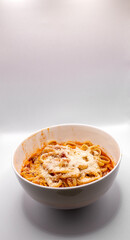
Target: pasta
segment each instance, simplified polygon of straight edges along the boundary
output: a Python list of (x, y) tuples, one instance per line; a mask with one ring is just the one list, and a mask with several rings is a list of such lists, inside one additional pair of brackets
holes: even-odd
[(77, 186), (89, 183), (94, 181), (104, 176), (114, 168), (114, 161), (107, 156), (107, 155), (99, 145), (93, 145), (90, 141), (86, 141), (82, 143), (78, 142), (70, 141), (59, 143), (55, 141), (52, 141), (45, 144), (45, 146), (32, 156), (29, 159), (25, 160), (21, 169), (21, 176), (32, 182), (43, 186), (54, 187), (70, 187)]

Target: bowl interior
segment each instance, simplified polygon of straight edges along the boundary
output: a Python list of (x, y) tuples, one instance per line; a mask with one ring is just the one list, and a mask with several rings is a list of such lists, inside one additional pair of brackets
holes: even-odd
[(115, 162), (116, 163), (119, 161), (120, 157), (120, 150), (118, 145), (116, 141), (107, 133), (97, 128), (89, 126), (83, 125), (58, 125), (60, 126), (56, 126), (44, 129), (34, 134), (29, 137), (23, 142), (20, 144), (15, 153), (14, 156), (13, 164), (17, 172), (20, 173), (21, 167), (24, 160), (28, 158), (40, 148), (42, 148), (44, 144), (44, 142), (52, 140), (57, 140), (55, 141), (61, 142), (70, 140), (84, 142), (82, 141), (88, 140), (92, 141), (92, 143), (99, 145), (104, 148), (106, 152)]

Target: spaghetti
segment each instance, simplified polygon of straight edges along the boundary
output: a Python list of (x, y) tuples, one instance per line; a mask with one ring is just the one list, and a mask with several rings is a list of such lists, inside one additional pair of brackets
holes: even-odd
[(115, 165), (113, 161), (103, 150), (99, 145), (93, 145), (90, 141), (86, 141), (83, 143), (70, 141), (62, 143), (59, 143), (55, 141), (52, 141), (45, 144), (45, 146), (32, 156), (28, 159), (24, 161), (21, 171), (21, 176), (32, 182), (43, 186), (54, 187), (71, 187), (86, 184), (94, 181), (104, 176), (108, 173), (113, 169)]

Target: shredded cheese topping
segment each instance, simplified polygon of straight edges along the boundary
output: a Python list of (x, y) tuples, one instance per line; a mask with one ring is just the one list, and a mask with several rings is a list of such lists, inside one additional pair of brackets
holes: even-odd
[(96, 180), (100, 178), (109, 172), (114, 166), (113, 162), (103, 151), (99, 146), (93, 144), (89, 141), (82, 143), (69, 142), (61, 143), (57, 143), (56, 141), (52, 141), (45, 145), (45, 146), (40, 152), (29, 159), (23, 164), (21, 171), (21, 175), (30, 181), (34, 183), (46, 186), (55, 187), (64, 187), (75, 186), (85, 184)]

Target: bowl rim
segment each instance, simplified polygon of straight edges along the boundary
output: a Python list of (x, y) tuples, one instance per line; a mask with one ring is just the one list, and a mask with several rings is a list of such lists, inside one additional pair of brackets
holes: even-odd
[[(100, 128), (93, 125), (84, 124), (76, 123), (63, 123), (65, 124), (61, 124), (53, 125), (48, 127), (42, 128), (36, 131), (32, 132), (32, 134), (25, 138), (17, 147), (13, 155), (12, 162), (12, 167), (16, 175), (22, 180), (34, 186), (34, 187), (38, 187), (42, 189), (46, 189), (49, 190), (49, 189), (54, 191), (61, 190), (61, 191), (82, 188), (89, 186), (93, 184), (95, 184), (100, 181), (101, 181), (106, 178), (114, 172), (120, 164), (122, 158), (121, 149), (119, 144), (115, 138), (110, 134), (106, 131), (105, 131)], [(119, 151), (119, 159), (117, 163), (111, 171), (104, 176), (99, 179), (95, 180), (92, 182), (76, 186), (68, 187), (53, 187), (45, 186), (33, 183), (28, 180), (27, 179), (22, 177), (18, 172), (15, 167), (14, 162), (14, 158), (17, 150), (21, 145), (23, 143), (28, 139), (37, 134), (40, 133), (40, 132), (51, 128), (51, 129), (54, 128), (61, 126), (59, 127), (70, 126), (79, 126), (88, 127), (101, 131), (101, 132), (106, 134), (111, 138), (114, 140), (118, 147)]]

